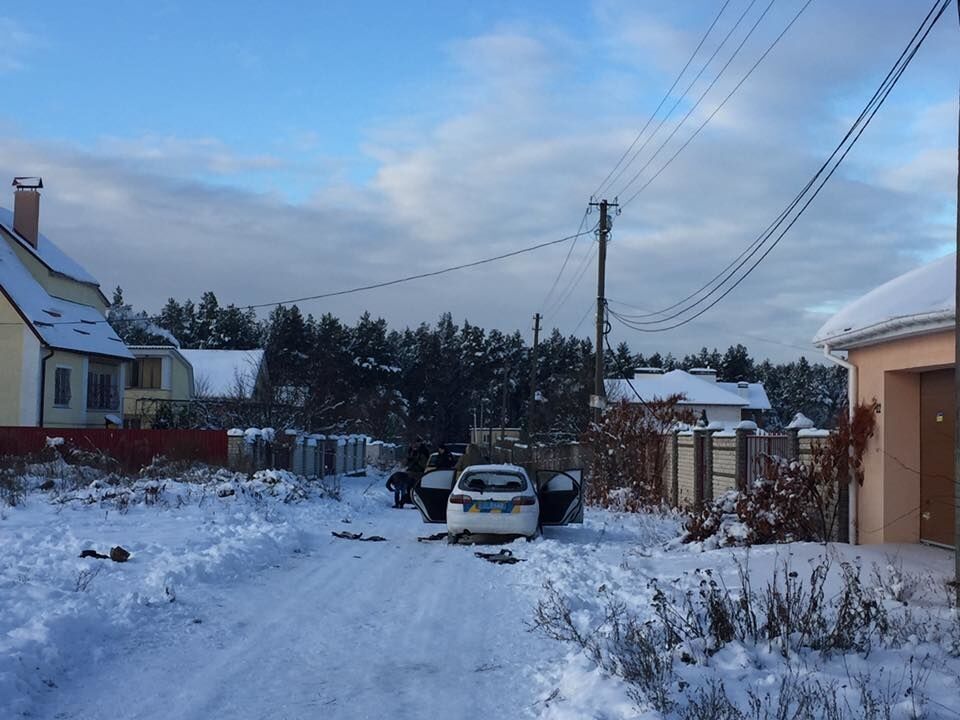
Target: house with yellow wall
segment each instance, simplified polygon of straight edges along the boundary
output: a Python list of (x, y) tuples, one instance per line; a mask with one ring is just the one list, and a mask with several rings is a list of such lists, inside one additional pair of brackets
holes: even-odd
[(14, 183), (14, 212), (0, 208), (0, 426), (95, 427), (122, 423), (125, 365), (134, 358), (106, 320), (108, 303), (96, 279), (39, 231), (40, 190), (43, 182), (38, 178), (15, 178)]
[(863, 462), (864, 483), (850, 494), (851, 537), (865, 543), (925, 543), (947, 547), (954, 546), (954, 478), (955, 254), (950, 254), (888, 281), (842, 309), (819, 329), (814, 341), (830, 359), (847, 368), (851, 404), (877, 402), (875, 431), (867, 446)]
[(126, 377), (126, 385), (124, 397), (124, 409), (125, 427), (146, 429), (153, 427), (158, 412), (165, 406), (188, 402), (196, 396), (193, 366), (175, 346), (127, 346), (134, 358)]

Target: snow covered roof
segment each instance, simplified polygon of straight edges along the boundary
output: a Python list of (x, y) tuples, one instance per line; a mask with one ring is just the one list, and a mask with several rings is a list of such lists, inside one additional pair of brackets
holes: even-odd
[(51, 296), (33, 276), (8, 243), (0, 238), (0, 288), (46, 345), (54, 348), (78, 352), (130, 359), (132, 355), (97, 308)]
[(701, 406), (717, 405), (724, 406), (736, 406), (751, 409), (766, 410), (770, 409), (769, 400), (761, 383), (748, 383), (748, 398), (741, 397), (737, 388), (737, 383), (719, 383), (701, 376), (696, 376), (682, 370), (674, 370), (661, 375), (643, 374), (632, 378), (629, 383), (625, 380), (606, 380), (606, 388), (608, 397), (632, 402), (636, 400), (634, 389), (645, 399), (664, 398), (674, 395), (684, 395), (685, 399), (679, 404)]
[[(761, 383), (747, 383), (747, 409), (767, 410), (771, 410), (771, 405), (763, 384)], [(734, 394), (740, 396), (737, 382), (716, 382), (715, 385), (721, 387)]]
[(179, 353), (193, 366), (195, 385), (198, 393), (213, 397), (232, 397), (237, 395), (239, 389), (244, 397), (251, 398), (265, 357), (263, 349), (247, 350), (180, 349)]
[(947, 329), (953, 326), (955, 309), (955, 272), (956, 254), (952, 253), (886, 282), (840, 310), (819, 329), (813, 340), (814, 345), (843, 349), (861, 346), (895, 338)]
[(14, 230), (13, 222), (14, 218), (13, 214), (10, 210), (0, 207), (0, 226), (17, 242), (36, 257), (53, 272), (60, 274), (81, 282), (99, 286), (97, 280), (88, 272), (59, 248), (42, 233), (38, 235), (37, 248), (34, 248)]

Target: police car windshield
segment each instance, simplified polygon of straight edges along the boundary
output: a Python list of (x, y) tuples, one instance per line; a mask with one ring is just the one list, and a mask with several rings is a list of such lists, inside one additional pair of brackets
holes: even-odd
[(459, 482), (459, 489), (467, 491), (494, 492), (518, 492), (527, 489), (527, 483), (524, 477), (515, 473), (490, 471), (466, 472)]

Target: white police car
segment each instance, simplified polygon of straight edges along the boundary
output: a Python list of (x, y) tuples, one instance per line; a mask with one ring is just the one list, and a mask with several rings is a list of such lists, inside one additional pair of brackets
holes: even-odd
[(436, 470), (425, 473), (410, 494), (426, 523), (446, 523), (451, 538), (468, 536), (533, 537), (543, 527), (583, 522), (583, 491), (581, 470), (555, 471), (540, 470), (532, 479), (524, 468), (512, 465), (476, 465), (467, 467), (457, 479), (453, 470)]

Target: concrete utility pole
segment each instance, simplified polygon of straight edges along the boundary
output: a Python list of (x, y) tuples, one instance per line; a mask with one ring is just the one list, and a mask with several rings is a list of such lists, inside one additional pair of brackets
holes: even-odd
[(528, 407), (527, 426), (527, 436), (528, 442), (532, 442), (535, 429), (535, 421), (536, 417), (538, 352), (541, 315), (539, 312), (534, 315), (534, 327), (533, 325), (534, 336), (531, 355), (530, 395)]
[(605, 199), (598, 202), (591, 202), (590, 206), (598, 206), (600, 210), (600, 217), (598, 234), (599, 246), (598, 279), (596, 322), (596, 340), (595, 383), (593, 404), (595, 421), (599, 422), (605, 402), (604, 373), (604, 337), (606, 333), (605, 290), (605, 276), (606, 248), (609, 237), (611, 222), (609, 215), (609, 209), (618, 207), (617, 202), (609, 203)]

